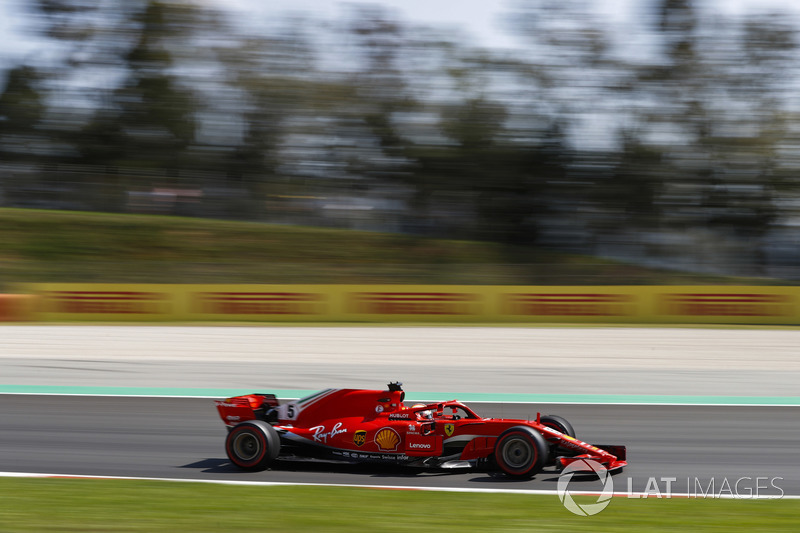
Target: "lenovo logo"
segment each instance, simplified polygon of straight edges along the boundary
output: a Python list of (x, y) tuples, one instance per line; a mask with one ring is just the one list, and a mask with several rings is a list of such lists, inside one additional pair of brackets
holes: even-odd
[(315, 293), (267, 292), (206, 292), (195, 295), (196, 312), (207, 314), (255, 315), (315, 315), (324, 313), (323, 305), (324, 295)]
[(713, 294), (693, 293), (663, 294), (660, 299), (660, 313), (667, 315), (717, 316), (762, 316), (767, 317), (784, 316), (792, 313), (792, 300), (789, 296), (760, 294)]
[(474, 315), (479, 313), (478, 295), (466, 293), (383, 292), (363, 292), (359, 293), (351, 293), (349, 301), (350, 312), (364, 314), (385, 314), (392, 315), (396, 314), (411, 315)]
[(517, 293), (515, 294), (506, 294), (501, 307), (504, 314), (513, 315), (562, 316), (628, 316), (634, 313), (633, 297), (628, 295), (614, 294), (596, 294), (592, 293), (574, 294), (528, 293)]
[(111, 291), (51, 291), (42, 294), (44, 312), (63, 313), (120, 314), (161, 314), (169, 311), (169, 295), (157, 292)]

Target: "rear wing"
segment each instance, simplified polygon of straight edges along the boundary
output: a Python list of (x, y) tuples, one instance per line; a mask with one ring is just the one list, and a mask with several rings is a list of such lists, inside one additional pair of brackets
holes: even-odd
[(270, 411), (278, 406), (279, 402), (277, 398), (274, 394), (266, 393), (256, 393), (252, 394), (228, 398), (224, 400), (216, 400), (215, 404), (220, 417), (225, 424), (230, 428), (243, 421), (250, 420), (264, 420), (268, 421)]

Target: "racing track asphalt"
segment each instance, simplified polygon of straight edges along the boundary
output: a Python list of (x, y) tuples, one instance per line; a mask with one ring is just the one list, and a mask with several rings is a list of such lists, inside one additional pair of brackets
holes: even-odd
[[(0, 471), (80, 475), (121, 476), (251, 481), (472, 488), (556, 490), (557, 475), (545, 472), (526, 482), (509, 481), (486, 473), (470, 471), (427, 472), (347, 465), (299, 463), (283, 463), (268, 471), (253, 473), (240, 472), (229, 464), (222, 446), (226, 433), (210, 399), (9, 395), (0, 395)], [(779, 495), (778, 487), (788, 495), (800, 495), (800, 462), (797, 458), (800, 430), (797, 407), (675, 406), (470, 404), (480, 415), (514, 418), (535, 417), (537, 411), (565, 416), (574, 424), (579, 438), (592, 443), (627, 444), (630, 466), (614, 478), (617, 493), (651, 491), (666, 493), (668, 483), (674, 493), (708, 492), (709, 485), (714, 482), (713, 494), (727, 489), (743, 495), (761, 485), (761, 495)], [(577, 489), (597, 490), (597, 482), (588, 481)]]

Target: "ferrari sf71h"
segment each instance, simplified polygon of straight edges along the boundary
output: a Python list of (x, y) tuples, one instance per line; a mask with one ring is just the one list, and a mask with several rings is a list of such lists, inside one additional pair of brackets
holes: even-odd
[(578, 440), (571, 424), (562, 417), (538, 414), (535, 420), (483, 418), (458, 400), (408, 406), (403, 404), (405, 395), (399, 383), (390, 383), (387, 390), (326, 389), (296, 401), (280, 403), (274, 395), (259, 393), (218, 400), (215, 405), (228, 430), (225, 446), (228, 457), (233, 464), (245, 470), (264, 470), (278, 458), (304, 457), (353, 462), (387, 462), (425, 468), (447, 468), (470, 467), (501, 471), (511, 478), (530, 478), (547, 466), (554, 466), (557, 472), (579, 459), (592, 459), (614, 474), (626, 466), (626, 447), (617, 445), (594, 445)]

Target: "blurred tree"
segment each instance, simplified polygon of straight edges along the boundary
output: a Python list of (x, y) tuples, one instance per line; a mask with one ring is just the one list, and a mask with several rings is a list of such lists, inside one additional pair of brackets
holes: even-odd
[[(32, 150), (32, 145), (41, 144), (43, 140), (40, 130), (45, 110), (43, 98), (37, 86), (40, 80), (40, 76), (32, 66), (20, 66), (10, 70), (7, 75), (5, 87), (0, 96), (0, 161), (21, 161), (35, 164), (40, 156), (36, 150)], [(40, 146), (38, 152), (44, 148)]]
[[(172, 65), (169, 40), (191, 29), (192, 20), (186, 18), (186, 11), (161, 2), (150, 0), (143, 11), (134, 14), (131, 21), (137, 29), (137, 37), (133, 46), (124, 58), (126, 75), (120, 87), (114, 91), (106, 105), (100, 109), (86, 129), (82, 150), (84, 158), (96, 164), (114, 164), (131, 168), (141, 167), (164, 170), (168, 175), (175, 176), (184, 164), (185, 151), (194, 138), (194, 116), (195, 104), (189, 90), (180, 86), (169, 69)], [(99, 134), (107, 136), (104, 144)]]
[[(122, 209), (122, 192), (176, 182), (222, 199), (207, 214), (261, 219), (268, 197), (343, 198), (373, 202), (381, 195), (408, 206), (411, 230), (535, 244), (556, 218), (584, 231), (612, 233), (701, 230), (747, 242), (760, 240), (785, 208), (780, 196), (798, 183), (800, 145), (792, 131), (797, 24), (781, 13), (739, 19), (705, 18), (692, 0), (658, 0), (652, 4), (648, 39), (658, 41), (651, 55), (615, 51), (610, 27), (585, 0), (520, 0), (511, 25), (526, 40), (524, 51), (484, 51), (438, 30), (426, 31), (403, 22), (389, 9), (356, 5), (333, 37), (320, 30), (319, 20), (294, 19), (269, 35), (247, 35), (204, 4), (175, 0), (34, 0), (42, 35), (60, 44), (50, 63), (11, 70), (0, 103), (0, 151), (5, 160), (31, 158), (29, 147), (37, 147), (36, 161), (83, 163), (86, 187), (110, 186), (120, 193), (115, 204), (105, 192), (90, 203), (96, 209)], [(319, 223), (327, 223), (320, 207), (308, 201)]]
[(201, 10), (188, 3), (150, 0), (116, 0), (101, 3), (82, 0), (34, 0), (33, 7), (42, 15), (37, 19), (43, 35), (59, 42), (52, 61), (44, 67), (49, 99), (48, 129), (55, 141), (72, 149), (61, 148), (56, 160), (65, 164), (81, 164), (80, 171), (69, 171), (69, 166), (50, 172), (55, 177), (62, 175), (82, 190), (83, 203), (93, 209), (122, 210), (125, 192), (137, 185), (147, 187), (150, 183), (130, 183), (124, 178), (135, 168), (173, 176), (187, 163), (186, 149), (194, 139), (194, 118), (196, 107), (188, 90), (178, 82), (177, 67), (172, 61), (173, 54), (195, 31)]
[(319, 86), (314, 77), (313, 54), (303, 32), (305, 25), (303, 19), (292, 19), (277, 35), (263, 36), (246, 35), (233, 46), (220, 47), (218, 51), (222, 65), (223, 83), (214, 93), (225, 98), (213, 98), (211, 107), (228, 131), (236, 131), (237, 135), (216, 135), (213, 144), (223, 151), (224, 157), (208, 162), (226, 176), (227, 185), (244, 190), (250, 201), (240, 206), (237, 217), (263, 217), (265, 201), (270, 196), (289, 196), (291, 191), (278, 185), (279, 166), (283, 159), (292, 160), (295, 148), (290, 122), (303, 122), (299, 117), (312, 115), (319, 109), (314, 95)]
[(412, 85), (416, 81), (412, 58), (417, 51), (412, 31), (385, 8), (373, 5), (353, 5), (343, 23), (336, 27), (336, 34), (342, 45), (339, 50), (346, 63), (336, 65), (327, 73), (318, 93), (328, 124), (325, 143), (330, 151), (332, 175), (349, 184), (351, 190), (341, 192), (342, 196), (360, 196), (368, 203), (387, 201), (408, 204), (405, 219), (401, 224), (407, 231), (429, 231), (431, 223), (431, 195), (436, 186), (412, 170), (413, 158), (409, 151), (414, 144), (415, 119), (409, 114), (420, 110), (418, 100), (413, 93)]
[(606, 226), (605, 231), (618, 232), (626, 228), (635, 228), (643, 230), (651, 230), (658, 227), (662, 221), (661, 207), (659, 202), (664, 181), (670, 179), (663, 153), (657, 148), (646, 144), (633, 132), (622, 132), (622, 147), (620, 151), (608, 154), (609, 165), (604, 176), (593, 179), (594, 185), (593, 198), (613, 215), (610, 227)]
[[(112, 11), (107, 8), (100, 13), (101, 7), (100, 3), (89, 0), (32, 0), (31, 5), (41, 16), (37, 20), (41, 26), (41, 32), (45, 37), (59, 41), (59, 50), (64, 60), (64, 67), (78, 67), (83, 65), (92, 57), (96, 57), (96, 53), (107, 51), (104, 47), (98, 47), (95, 39), (99, 33), (104, 33), (106, 27), (105, 23)], [(122, 2), (114, 2), (114, 9), (119, 10), (122, 6)]]
[[(86, 0), (33, 0), (32, 6), (40, 16), (35, 19), (41, 35), (57, 42), (50, 61), (39, 67), (43, 73), (43, 87), (48, 99), (49, 133), (60, 142), (75, 148), (68, 155), (62, 154), (59, 160), (65, 164), (79, 160), (74, 157), (77, 152), (92, 151), (92, 156), (82, 158), (83, 162), (93, 162), (96, 151), (102, 151), (103, 146), (113, 142), (113, 136), (106, 137), (107, 131), (100, 132), (91, 139), (93, 145), (76, 147), (83, 140), (79, 134), (87, 120), (106, 97), (107, 88), (115, 77), (127, 45), (124, 21), (141, 2), (126, 2), (119, 0), (103, 3)], [(86, 83), (86, 79), (103, 80), (98, 84)]]
[(788, 72), (797, 72), (797, 63), (792, 53), (796, 45), (797, 28), (778, 16), (760, 17), (740, 22), (723, 18), (699, 20), (691, 1), (685, 0), (664, 0), (661, 7), (660, 29), (665, 43), (667, 62), (653, 79), (644, 79), (668, 103), (647, 118), (653, 124), (672, 125), (669, 129), (679, 132), (682, 140), (667, 147), (677, 172), (671, 179), (667, 190), (672, 191), (669, 201), (663, 202), (665, 211), (673, 214), (672, 221), (683, 227), (691, 226), (715, 231), (720, 238), (736, 241), (751, 239), (746, 253), (738, 253), (737, 262), (763, 264), (762, 239), (779, 215), (779, 198), (788, 183), (777, 177), (776, 168), (780, 165), (782, 140), (787, 132), (786, 112), (787, 96), (785, 78)]
[(558, 160), (545, 152), (555, 147), (542, 142), (531, 146), (517, 140), (507, 127), (511, 118), (506, 105), (488, 95), (497, 90), (497, 80), (509, 76), (510, 64), (519, 68), (519, 62), (494, 60), (490, 55), (435, 35), (431, 36), (401, 25), (385, 11), (375, 8), (357, 9), (348, 27), (348, 35), (361, 62), (349, 82), (356, 90), (356, 98), (349, 106), (359, 112), (354, 118), (369, 126), (368, 132), (360, 131), (361, 171), (364, 175), (392, 181), (409, 191), (409, 205), (415, 220), (410, 227), (414, 230), (440, 235), (532, 243), (536, 241), (538, 220), (545, 212), (541, 184), (558, 176), (545, 166)]
[[(784, 14), (736, 20), (722, 17), (703, 18), (692, 0), (661, 0), (654, 5), (653, 27), (660, 46), (658, 55), (648, 58), (611, 58), (609, 41), (602, 24), (581, 1), (559, 2), (540, 1), (521, 2), (512, 25), (535, 46), (537, 61), (521, 72), (536, 72), (538, 77), (529, 76), (537, 99), (547, 103), (552, 114), (564, 122), (575, 150), (571, 156), (560, 196), (548, 196), (550, 206), (591, 204), (580, 217), (603, 222), (587, 226), (618, 234), (659, 230), (715, 232), (720, 241), (760, 240), (780, 214), (780, 196), (790, 184), (790, 171), (785, 167), (788, 128), (787, 115), (790, 92), (786, 73), (798, 73), (794, 54), (797, 24)], [(581, 124), (583, 118), (600, 116), (615, 127), (606, 138), (617, 142), (591, 150), (592, 136)], [(759, 244), (754, 244), (750, 260), (759, 261)], [(593, 193), (584, 195), (587, 185)]]
[[(592, 3), (583, 1), (528, 0), (519, 2), (509, 22), (512, 29), (522, 38), (531, 59), (509, 67), (520, 86), (515, 95), (513, 134), (537, 163), (532, 166), (538, 174), (540, 194), (544, 201), (540, 222), (571, 227), (554, 238), (576, 238), (590, 243), (602, 232), (617, 232), (644, 221), (645, 217), (631, 215), (641, 212), (640, 206), (653, 205), (651, 180), (638, 174), (632, 176), (631, 169), (639, 155), (628, 152), (634, 148), (623, 136), (631, 110), (625, 94), (631, 90), (631, 66), (626, 59), (612, 55), (612, 38), (607, 23), (593, 13)], [(562, 242), (563, 246), (572, 247), (576, 243)], [(636, 183), (640, 178), (646, 182), (640, 185)]]
[(472, 234), (482, 239), (519, 243), (534, 243), (537, 236), (537, 218), (543, 214), (540, 202), (541, 184), (547, 175), (543, 153), (524, 147), (512, 146), (502, 141), (508, 113), (503, 106), (479, 97), (444, 109), (441, 125), (444, 135), (453, 141), (444, 151), (438, 149), (439, 157), (424, 153), (420, 158), (420, 170), (423, 174), (431, 174), (437, 171), (445, 178), (445, 188), (457, 199), (459, 192), (469, 191), (470, 208), (477, 218)]
[[(95, 197), (95, 207), (110, 210), (123, 210), (127, 195), (134, 191), (147, 192), (153, 187), (173, 187), (198, 190), (202, 186), (190, 171), (196, 156), (189, 151), (195, 140), (198, 107), (195, 95), (182, 71), (190, 66), (185, 51), (196, 32), (203, 28), (200, 10), (188, 4), (150, 0), (139, 5), (139, 9), (130, 9), (109, 34), (127, 45), (117, 52), (117, 61), (108, 66), (107, 77), (116, 72), (117, 82), (95, 99), (97, 106), (89, 121), (82, 126), (76, 140), (80, 163), (99, 167), (93, 179), (100, 179), (105, 188), (103, 194)], [(174, 58), (182, 53), (177, 63)]]

